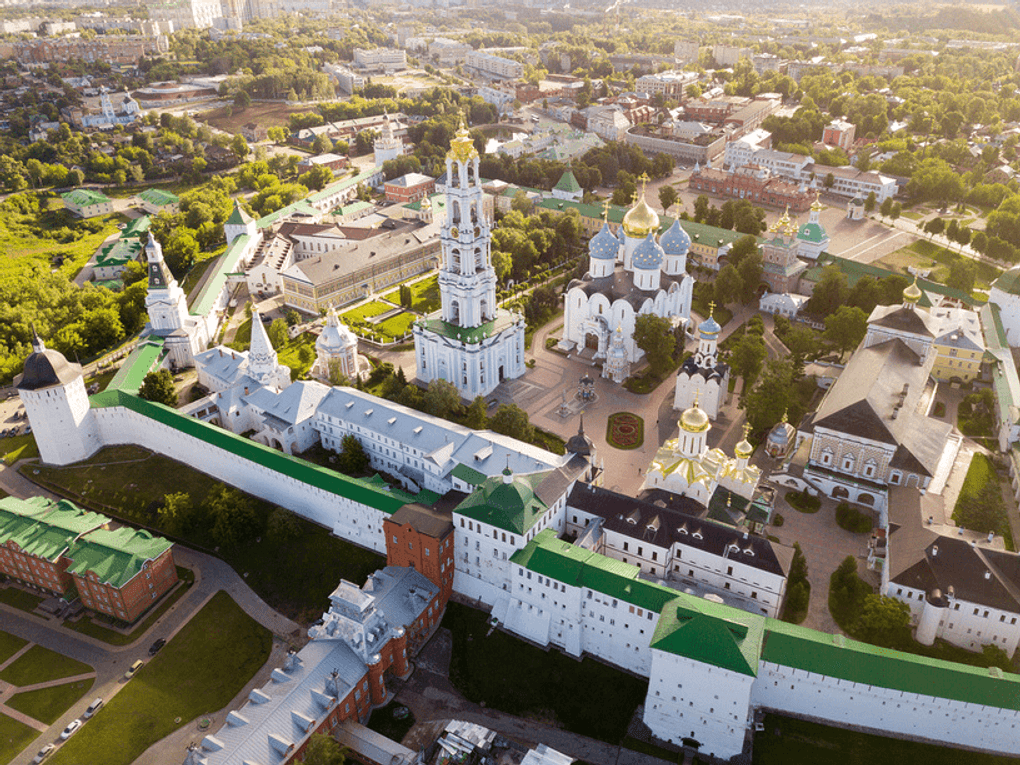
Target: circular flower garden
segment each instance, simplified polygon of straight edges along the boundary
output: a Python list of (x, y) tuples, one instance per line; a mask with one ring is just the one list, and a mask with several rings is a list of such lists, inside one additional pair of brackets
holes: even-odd
[(617, 449), (626, 450), (638, 448), (643, 444), (643, 433), (644, 425), (642, 417), (626, 412), (622, 412), (609, 415), (606, 440), (609, 444)]

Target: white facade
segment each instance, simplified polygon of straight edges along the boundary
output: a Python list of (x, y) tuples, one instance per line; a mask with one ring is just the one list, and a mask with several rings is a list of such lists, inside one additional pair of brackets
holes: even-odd
[(442, 306), (439, 314), (414, 324), (418, 379), (427, 383), (434, 379), (444, 379), (455, 385), (463, 398), (490, 394), (501, 381), (521, 377), (525, 373), (524, 340), (525, 327), (523, 317), (499, 310), (496, 300), (496, 275), (491, 260), (490, 222), (485, 211), (485, 197), (478, 174), (479, 156), (463, 126), (458, 133), (447, 156), (446, 218), (441, 227), (442, 262), (439, 279)]
[(388, 71), (399, 71), (407, 68), (406, 51), (399, 49), (378, 48), (369, 50), (359, 49), (354, 49), (354, 65), (366, 69), (372, 69)]
[(465, 66), (488, 76), (500, 79), (520, 79), (524, 73), (524, 65), (519, 62), (490, 54), (483, 51), (470, 51), (465, 54), (464, 61)]
[(1020, 266), (1015, 266), (1002, 275), (992, 284), (989, 294), (989, 302), (996, 305), (999, 309), (999, 316), (1008, 342), (1011, 347), (1020, 347)]
[(150, 233), (145, 249), (148, 278), (148, 289), (146, 295), (146, 309), (150, 319), (150, 327), (153, 334), (164, 338), (171, 363), (179, 367), (193, 366), (195, 356), (209, 343), (209, 326), (201, 317), (191, 317), (188, 312), (186, 295), (173, 277), (163, 258), (161, 246)]
[(673, 408), (677, 410), (686, 410), (696, 404), (713, 420), (717, 418), (728, 391), (729, 376), (730, 372), (728, 365), (718, 360), (717, 343), (721, 328), (711, 315), (698, 327), (698, 347), (694, 354), (682, 364), (677, 374)]

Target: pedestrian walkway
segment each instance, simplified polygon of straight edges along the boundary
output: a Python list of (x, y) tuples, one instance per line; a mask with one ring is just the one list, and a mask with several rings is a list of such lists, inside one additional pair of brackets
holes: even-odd
[[(5, 715), (40, 732), (46, 732), (51, 726), (9, 706), (7, 702), (13, 697), (19, 694), (49, 688), (67, 685), (87, 680), (94, 680), (97, 676), (96, 671), (90, 672), (22, 686), (0, 681), (0, 715)], [(14, 663), (33, 647), (36, 643), (30, 642), (0, 665), (0, 671)]]

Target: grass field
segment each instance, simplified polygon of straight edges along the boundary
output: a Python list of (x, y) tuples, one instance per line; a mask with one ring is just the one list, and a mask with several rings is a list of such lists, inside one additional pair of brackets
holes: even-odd
[[(893, 252), (877, 261), (876, 264), (904, 274), (908, 273), (908, 267), (932, 270), (928, 278), (933, 281), (943, 283), (948, 279), (952, 263), (961, 258), (960, 254), (939, 246), (928, 240), (918, 240), (908, 246)], [(981, 290), (987, 290), (992, 282), (1001, 274), (1001, 270), (987, 263), (976, 263), (977, 269), (976, 273), (975, 288)]]
[(106, 627), (92, 619), (101, 617), (84, 617), (75, 622), (65, 621), (64, 626), (81, 634), (87, 635), (112, 645), (127, 645), (135, 641), (148, 630), (157, 619), (161, 616), (189, 590), (194, 581), (194, 573), (188, 569), (177, 566), (178, 576), (182, 583), (132, 631), (126, 634)]
[(85, 674), (93, 671), (93, 667), (36, 644), (0, 673), (0, 679), (13, 685), (22, 686)]
[(48, 724), (52, 724), (77, 701), (91, 689), (94, 683), (94, 678), (71, 683), (19, 693), (7, 701), (7, 705), (14, 709), (35, 719)]
[(307, 373), (315, 362), (315, 348), (316, 336), (310, 333), (303, 333), (290, 340), (283, 347), (278, 349), (278, 362), (291, 368), (291, 380), (296, 380)]
[(377, 329), (385, 335), (393, 339), (399, 339), (403, 337), (411, 331), (411, 327), (418, 318), (416, 314), (405, 311), (376, 325)]
[(24, 647), (28, 641), (6, 632), (0, 631), (0, 664), (6, 661), (12, 656)]
[(223, 107), (197, 115), (198, 120), (231, 133), (239, 133), (242, 126), (249, 122), (255, 122), (264, 127), (287, 125), (290, 113), (307, 113), (315, 110), (311, 107), (294, 107), (282, 102), (256, 103), (243, 110), (238, 110), (232, 107), (228, 116), (228, 107)]
[(0, 455), (5, 465), (9, 466), (21, 459), (35, 458), (39, 456), (39, 451), (33, 434), (24, 434), (18, 436), (10, 437), (3, 439), (0, 443)]
[(109, 765), (128, 765), (150, 745), (197, 717), (217, 711), (226, 705), (268, 659), (272, 645), (271, 633), (245, 614), (226, 592), (221, 591), (153, 658), (127, 684), (89, 723), (53, 756), (51, 763), (69, 765), (88, 762)]
[(753, 764), (758, 765), (817, 765), (821, 763), (837, 763), (841, 765), (872, 765), (879, 762), (932, 765), (993, 765), (1017, 762), (1012, 759), (939, 746), (872, 735), (771, 714), (767, 714), (764, 719), (765, 730), (755, 734)]
[(30, 613), (44, 600), (41, 596), (13, 587), (0, 589), (0, 602)]
[(36, 730), (5, 715), (0, 714), (0, 762), (6, 763), (10, 761), (36, 738), (40, 735)]
[(393, 306), (378, 300), (374, 300), (357, 307), (342, 314), (341, 319), (344, 323), (349, 324), (366, 321), (369, 318), (383, 314), (393, 309)]
[[(411, 310), (421, 313), (429, 313), (438, 309), (441, 301), (438, 285), (438, 274), (410, 285), (412, 296)], [(385, 299), (397, 305), (401, 305), (399, 292), (399, 288), (384, 295)]]
[[(360, 583), (373, 571), (385, 564), (383, 557), (335, 537), (326, 529), (294, 515), (295, 526), (292, 536), (282, 539), (263, 533), (259, 541), (220, 551), (220, 556), (239, 573), (247, 576), (247, 583), (273, 608), (298, 621), (311, 622), (326, 608), (329, 594), (341, 578)], [(210, 492), (221, 483), (194, 469), (134, 446), (106, 447), (88, 460), (67, 467), (31, 466), (28, 475), (71, 494), (102, 504), (102, 511), (121, 519), (159, 528), (155, 508), (166, 493), (187, 492), (199, 508)], [(273, 505), (253, 499), (257, 520), (264, 525)], [(196, 544), (211, 548), (213, 542), (207, 537), (197, 534), (187, 538)]]

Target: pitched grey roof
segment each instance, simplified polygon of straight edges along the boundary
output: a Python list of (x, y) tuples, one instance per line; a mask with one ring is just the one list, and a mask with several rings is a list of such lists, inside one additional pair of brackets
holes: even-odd
[(315, 416), (316, 409), (319, 403), (329, 393), (330, 387), (315, 381), (301, 381), (293, 383), (278, 393), (268, 388), (260, 388), (246, 398), (246, 402), (265, 416), (267, 415), (284, 424), (288, 427)]
[(899, 339), (892, 340), (857, 350), (845, 369), (824, 397), (813, 419), (814, 426), (897, 446), (892, 465), (923, 474), (933, 475), (952, 425), (920, 415), (916, 410), (930, 371), (915, 352)]
[(869, 325), (873, 324), (895, 330), (934, 338), (939, 332), (941, 321), (927, 311), (899, 306), (876, 306), (868, 320)]

